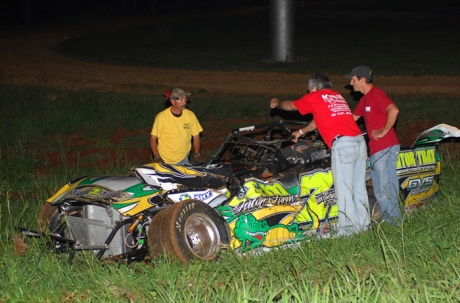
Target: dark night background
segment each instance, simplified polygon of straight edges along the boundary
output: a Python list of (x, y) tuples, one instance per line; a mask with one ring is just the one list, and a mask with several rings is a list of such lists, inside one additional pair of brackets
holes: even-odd
[[(21, 26), (32, 26), (40, 24), (54, 24), (62, 22), (80, 22), (90, 19), (100, 19), (108, 16), (125, 17), (144, 17), (204, 10), (221, 9), (232, 7), (258, 5), (268, 5), (269, 0), (0, 0), (0, 26), (4, 29)], [(428, 10), (441, 7), (460, 7), (460, 0), (341, 0), (304, 0), (304, 3), (315, 3), (321, 5), (326, 9), (331, 2), (344, 4), (350, 9), (359, 10), (363, 8), (374, 8), (392, 10)], [(300, 0), (294, 2), (300, 3)]]
[(100, 18), (110, 15), (115, 15), (129, 17), (138, 16), (142, 17), (211, 9), (215, 9), (245, 5), (261, 4), (268, 3), (268, 0), (0, 0), (0, 25), (4, 28), (15, 26), (33, 25), (47, 23), (57, 23), (74, 19), (77, 20), (84, 18)]

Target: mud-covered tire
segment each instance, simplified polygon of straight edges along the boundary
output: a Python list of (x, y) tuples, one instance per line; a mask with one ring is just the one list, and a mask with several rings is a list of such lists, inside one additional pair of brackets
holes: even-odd
[(50, 225), (51, 221), (55, 221), (57, 216), (58, 218), (59, 216), (58, 211), (58, 207), (50, 204), (51, 203), (45, 203), (39, 215), (39, 223), (40, 231), (46, 233), (50, 232)]
[(227, 225), (224, 219), (210, 206), (200, 201), (190, 199), (173, 205), (160, 212), (154, 216), (149, 226), (149, 248), (152, 259), (166, 253), (170, 257), (180, 260), (184, 264), (193, 259), (206, 260), (211, 260), (215, 259), (223, 247), (228, 247), (229, 241), (229, 233)]
[[(46, 203), (43, 207), (39, 215), (39, 225), (40, 231), (46, 234), (50, 233), (58, 235), (65, 238), (67, 231), (67, 225), (62, 221), (60, 216), (58, 207), (50, 204), (51, 203)], [(49, 243), (57, 252), (63, 252), (68, 250), (68, 243), (63, 243), (52, 239)]]

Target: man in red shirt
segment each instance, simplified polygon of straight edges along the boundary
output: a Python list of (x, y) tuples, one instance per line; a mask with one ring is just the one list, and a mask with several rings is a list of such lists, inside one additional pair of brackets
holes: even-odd
[(351, 73), (347, 75), (354, 90), (364, 94), (353, 113), (354, 120), (358, 120), (363, 115), (369, 139), (371, 169), (371, 173), (374, 192), (381, 209), (381, 215), (382, 219), (389, 223), (397, 222), (402, 220), (402, 216), (399, 207), (399, 182), (396, 171), (396, 168), (400, 146), (399, 142), (393, 127), (395, 123), (399, 112), (398, 108), (388, 96), (379, 88), (373, 85), (372, 79), (373, 75), (372, 70), (366, 66), (357, 66)]
[(317, 127), (325, 142), (331, 149), (332, 172), (339, 213), (338, 235), (349, 235), (368, 229), (370, 222), (368, 210), (368, 198), (365, 186), (366, 154), (366, 145), (362, 134), (355, 121), (346, 100), (338, 93), (332, 90), (332, 84), (328, 77), (321, 74), (315, 74), (308, 79), (308, 86), (309, 92), (296, 101), (287, 100), (283, 101), (273, 97), (269, 107), (292, 111), (298, 110), (303, 115), (312, 113), (314, 119), (305, 127), (293, 132), (295, 142), (304, 134), (313, 130)]

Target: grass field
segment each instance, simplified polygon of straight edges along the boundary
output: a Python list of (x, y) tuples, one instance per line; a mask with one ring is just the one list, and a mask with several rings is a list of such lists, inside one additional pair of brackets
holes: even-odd
[[(369, 232), (349, 238), (314, 240), (289, 249), (276, 250), (256, 256), (252, 255), (241, 257), (230, 252), (221, 255), (218, 262), (193, 262), (185, 266), (165, 257), (149, 263), (117, 264), (95, 260), (92, 254), (79, 254), (72, 265), (68, 265), (66, 256), (58, 256), (47, 251), (39, 241), (28, 241), (30, 247), (22, 257), (14, 254), (12, 239), (18, 225), (36, 228), (38, 214), (45, 200), (67, 182), (81, 175), (126, 174), (133, 165), (142, 164), (125, 157), (125, 150), (130, 146), (145, 150), (148, 135), (140, 131), (151, 128), (154, 114), (163, 108), (162, 96), (104, 93), (89, 91), (65, 91), (49, 87), (3, 86), (0, 91), (0, 221), (3, 227), (0, 236), (0, 302), (459, 302), (460, 272), (460, 228), (458, 222), (460, 214), (459, 143), (447, 144), (442, 149), (443, 163), (441, 179), (441, 193), (437, 201), (407, 216), (400, 227), (377, 225)], [(357, 59), (361, 50), (365, 49), (363, 63), (369, 62), (384, 75), (459, 75), (458, 41), (452, 38), (458, 36), (458, 21), (449, 14), (442, 19), (423, 5), (417, 7), (424, 12), (420, 17), (407, 7), (395, 10), (398, 1), (390, 1), (377, 8), (371, 8), (366, 0), (335, 1), (337, 11), (319, 6), (319, 1), (311, 1), (316, 13), (306, 7), (298, 11), (297, 20), (308, 20), (298, 29), (297, 56), (306, 59), (293, 66), (282, 64), (268, 64), (264, 59), (269, 57), (264, 28), (268, 21), (264, 9), (251, 11), (241, 16), (183, 21), (181, 28), (173, 23), (162, 24), (172, 32), (169, 38), (154, 28), (143, 28), (101, 36), (96, 35), (70, 40), (59, 47), (60, 51), (89, 60), (126, 64), (197, 69), (246, 70), (309, 73), (318, 69), (328, 73), (345, 74)], [(215, 95), (202, 92), (199, 106), (191, 102), (190, 107), (202, 122), (207, 122), (215, 106), (219, 106), (219, 115), (212, 114), (213, 121), (221, 121), (222, 128), (236, 127), (225, 119), (235, 116), (235, 108), (239, 109), (236, 118), (248, 120), (258, 118), (279, 120), (280, 117), (270, 117), (266, 97)], [(393, 99), (400, 109), (398, 127), (404, 128), (415, 122), (438, 123), (442, 122), (459, 127), (459, 99), (428, 95), (422, 98), (407, 96)], [(85, 161), (78, 152), (72, 162), (53, 166), (48, 162), (50, 153), (65, 154), (75, 147), (60, 138), (77, 133), (103, 149), (111, 149), (120, 155), (114, 161), (100, 165), (79, 165)], [(359, 32), (356, 24), (350, 24), (347, 14), (356, 14), (362, 6), (369, 12), (361, 16), (371, 24)], [(177, 51), (167, 43), (179, 29), (186, 47)], [(110, 140), (116, 129), (129, 131), (133, 135), (115, 143)], [(219, 32), (207, 31), (212, 27), (219, 27)], [(46, 166), (45, 174), (36, 168)], [(355, 103), (349, 98), (350, 108)]]

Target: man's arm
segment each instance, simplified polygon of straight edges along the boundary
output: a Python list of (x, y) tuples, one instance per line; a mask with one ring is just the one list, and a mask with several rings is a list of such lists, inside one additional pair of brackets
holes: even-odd
[(157, 141), (158, 137), (153, 135), (151, 135), (150, 138), (150, 146), (152, 151), (154, 155), (154, 156), (159, 155), (158, 147), (158, 143)]
[(356, 121), (360, 118), (362, 117), (354, 114), (353, 113), (353, 117), (354, 121)]
[(294, 111), (299, 110), (293, 105), (294, 101), (288, 100), (283, 100), (285, 101), (280, 100), (277, 98), (272, 98), (270, 102), (270, 106), (271, 108), (275, 108), (277, 107), (284, 110), (289, 111)]
[(383, 137), (389, 132), (396, 122), (399, 111), (398, 107), (397, 107), (394, 103), (389, 105), (386, 109), (387, 113), (387, 120), (385, 126), (380, 130), (374, 130), (372, 131), (372, 135), (374, 139), (378, 139)]
[(193, 142), (195, 154), (194, 152), (193, 157), (193, 163), (196, 164), (203, 163), (204, 161), (200, 153), (201, 143), (200, 134), (193, 136)]
[(297, 142), (299, 138), (305, 134), (310, 132), (316, 129), (317, 128), (314, 119), (310, 121), (310, 122), (307, 126), (293, 132), (292, 135), (293, 135), (296, 137), (291, 141), (296, 142)]
[(199, 154), (200, 153), (201, 143), (200, 135), (199, 134), (194, 136), (193, 135), (193, 140), (194, 152)]
[(158, 137), (153, 135), (151, 135), (150, 140), (150, 146), (154, 156), (154, 162), (157, 163), (163, 163), (164, 161), (161, 157), (158, 150), (158, 143), (157, 141)]

